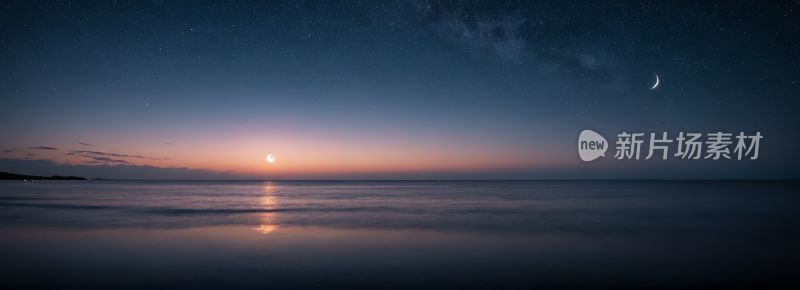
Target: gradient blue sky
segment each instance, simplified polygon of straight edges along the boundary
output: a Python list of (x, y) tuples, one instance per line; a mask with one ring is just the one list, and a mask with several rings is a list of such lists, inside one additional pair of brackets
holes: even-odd
[[(47, 1), (10, 1), (0, 7), (0, 86), (3, 104), (0, 108), (0, 171), (39, 175), (66, 174), (92, 177), (144, 179), (477, 179), (800, 178), (797, 128), (799, 1), (777, 1), (765, 3), (697, 2), (562, 1), (522, 3), (506, 1), (271, 1), (267, 3), (244, 1), (143, 1), (121, 2)], [(707, 133), (719, 131), (763, 135), (758, 160), (657, 160), (619, 161), (609, 158), (586, 165), (577, 159), (577, 134), (587, 125), (600, 130), (612, 143), (619, 132), (668, 133), (671, 140), (680, 132)], [(275, 154), (276, 163), (266, 163), (266, 154)], [(651, 91), (657, 74), (662, 83)]]

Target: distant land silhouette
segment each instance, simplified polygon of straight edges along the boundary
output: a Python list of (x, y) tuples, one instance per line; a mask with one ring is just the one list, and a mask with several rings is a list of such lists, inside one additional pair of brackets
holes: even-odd
[[(64, 176), (54, 175), (50, 177), (25, 175), (10, 173), (4, 172), (0, 172), (0, 180), (91, 180), (83, 177), (69, 176)], [(96, 180), (105, 180), (103, 179), (97, 178)]]

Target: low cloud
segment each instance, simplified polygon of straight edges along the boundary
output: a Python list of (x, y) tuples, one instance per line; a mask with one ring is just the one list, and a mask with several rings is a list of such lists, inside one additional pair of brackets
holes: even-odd
[(122, 163), (129, 163), (129, 162), (122, 160), (116, 160), (106, 157), (100, 157), (85, 155), (80, 155), (81, 157), (85, 157), (94, 159), (95, 161), (102, 162)]
[(10, 153), (14, 151), (9, 150), (5, 150), (1, 152), (6, 153)]
[[(162, 160), (159, 158), (155, 158), (145, 157), (138, 155), (134, 155), (120, 154), (103, 152), (95, 151), (79, 151), (71, 150), (72, 153), (81, 154), (87, 154), (103, 156), (119, 157), (130, 158), (136, 158), (154, 160)], [(84, 156), (87, 157), (89, 156)]]
[(135, 157), (142, 158), (144, 157), (138, 156), (133, 156), (122, 154), (110, 153), (94, 151), (78, 151), (72, 150), (70, 151), (74, 153), (85, 154), (89, 154), (105, 156), (124, 157)]
[(0, 172), (10, 172), (18, 174), (24, 174), (42, 176), (60, 175), (65, 176), (77, 176), (91, 178), (158, 180), (246, 180), (266, 179), (262, 176), (253, 176), (238, 174), (230, 172), (220, 172), (208, 170), (192, 169), (185, 167), (176, 167), (170, 168), (120, 163), (110, 164), (106, 161), (88, 160), (76, 165), (70, 164), (61, 164), (51, 160), (31, 160), (4, 158), (0, 158)]
[(82, 143), (78, 143), (78, 144), (88, 146), (95, 146), (92, 144)]
[(175, 145), (172, 143), (164, 142), (164, 144), (171, 145)]
[(58, 150), (57, 148), (42, 146), (37, 146), (35, 147), (27, 147), (30, 149), (49, 150)]
[(28, 154), (26, 155), (28, 156), (34, 156), (37, 154), (30, 153)]

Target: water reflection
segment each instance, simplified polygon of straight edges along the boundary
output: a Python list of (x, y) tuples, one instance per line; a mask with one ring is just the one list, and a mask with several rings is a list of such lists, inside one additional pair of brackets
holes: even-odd
[(249, 289), (269, 287), (280, 289), (393, 289), (604, 288), (608, 289), (689, 288), (799, 289), (796, 275), (800, 270), (800, 239), (799, 182), (679, 181), (406, 181), (333, 181), (114, 181), (91, 183), (45, 180), (32, 186), (14, 182), (0, 182), (0, 250), (0, 276), (4, 289), (53, 288), (92, 288)]
[[(259, 199), (258, 206), (263, 209), (270, 210), (276, 209), (278, 204), (276, 195), (275, 195), (277, 187), (273, 181), (267, 181), (262, 188), (264, 192), (264, 196)], [(257, 227), (252, 228), (262, 234), (267, 234), (274, 231), (279, 227), (276, 223), (276, 213), (272, 212), (265, 213), (261, 213), (260, 218), (261, 224)]]

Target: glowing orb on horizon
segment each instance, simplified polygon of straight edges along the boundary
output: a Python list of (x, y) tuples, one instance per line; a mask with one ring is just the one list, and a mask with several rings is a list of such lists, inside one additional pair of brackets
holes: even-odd
[(270, 162), (271, 163), (275, 161), (275, 157), (271, 154), (269, 154), (266, 158), (268, 162)]

